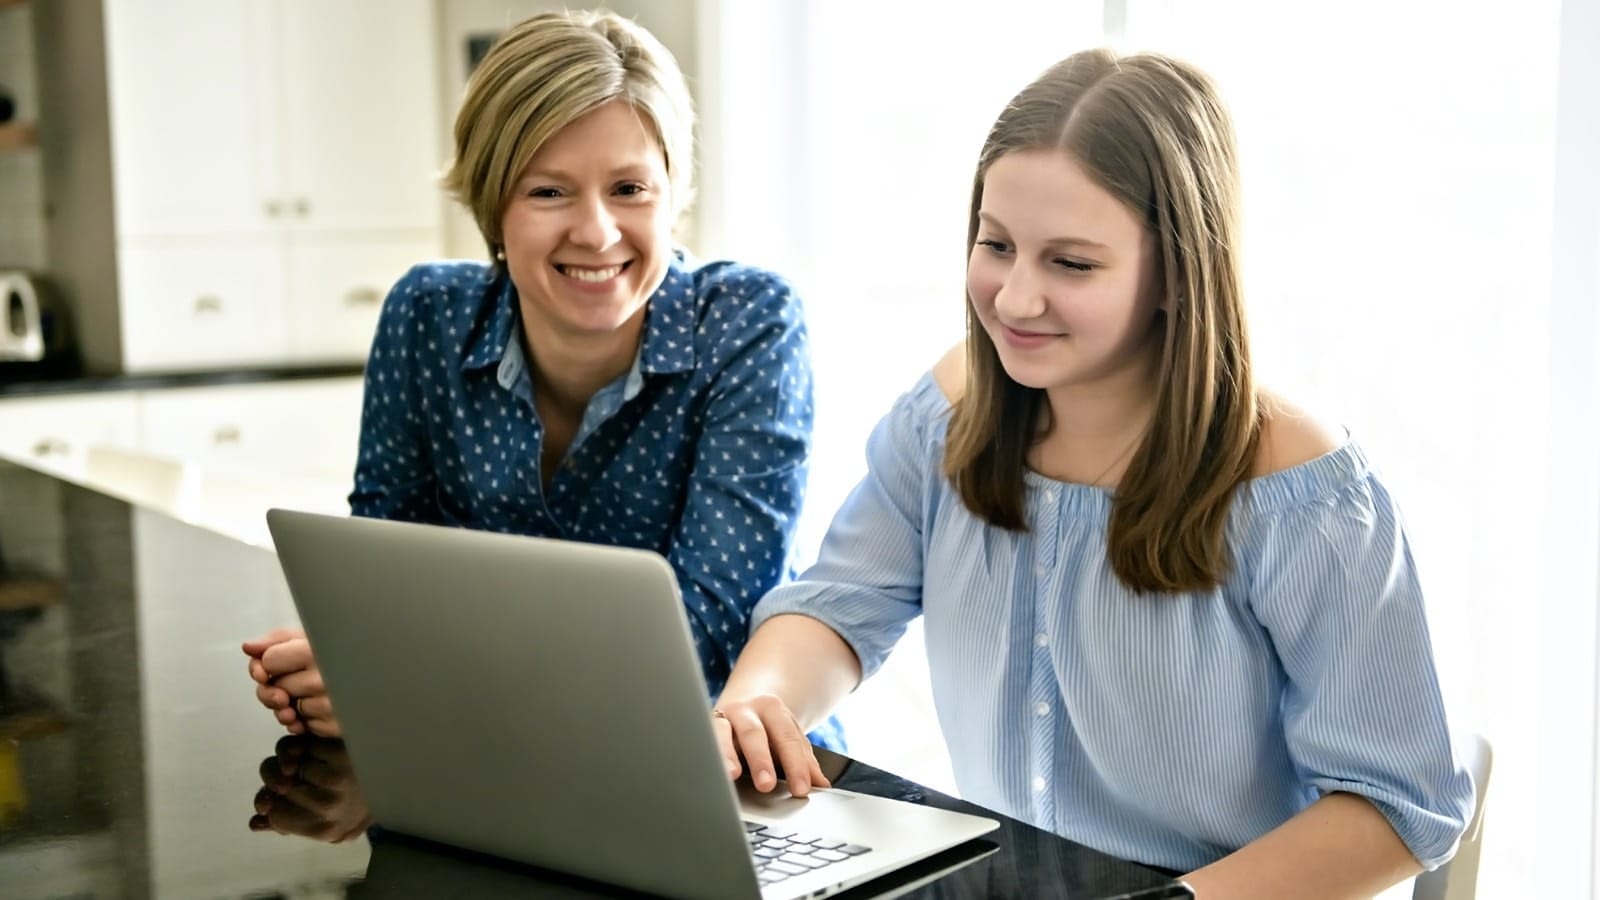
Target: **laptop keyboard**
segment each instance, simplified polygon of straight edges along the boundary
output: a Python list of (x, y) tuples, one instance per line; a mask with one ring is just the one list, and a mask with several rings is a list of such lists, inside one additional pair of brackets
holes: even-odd
[(744, 825), (760, 882), (765, 886), (869, 852), (871, 848), (807, 834), (776, 826), (768, 826), (746, 821)]

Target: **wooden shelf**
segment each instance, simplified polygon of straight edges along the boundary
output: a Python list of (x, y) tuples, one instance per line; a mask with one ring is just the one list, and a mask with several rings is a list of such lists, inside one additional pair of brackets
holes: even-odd
[(57, 734), (68, 730), (70, 724), (66, 717), (47, 700), (25, 687), (14, 687), (6, 692), (5, 707), (0, 709), (0, 740), (19, 741), (25, 739)]
[(0, 740), (17, 741), (61, 733), (68, 729), (69, 724), (65, 718), (55, 711), (47, 709), (34, 709), (10, 713), (0, 713)]
[(60, 602), (64, 593), (62, 584), (58, 579), (30, 576), (0, 577), (0, 612), (20, 611), (53, 605)]
[[(36, 146), (36, 130), (34, 124), (30, 122), (8, 122), (0, 125), (0, 151), (17, 150)], [(4, 4), (6, 0), (0, 0), (0, 5)]]

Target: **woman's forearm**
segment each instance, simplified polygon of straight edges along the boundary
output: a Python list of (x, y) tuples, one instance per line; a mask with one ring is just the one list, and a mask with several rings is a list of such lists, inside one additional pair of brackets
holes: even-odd
[(1419, 864), (1379, 810), (1363, 797), (1345, 793), (1328, 794), (1279, 827), (1224, 858), (1185, 877), (1199, 900), (1228, 900), (1232, 898), (1272, 897), (1284, 900), (1343, 900), (1347, 898), (1369, 898), (1398, 882), (1422, 871)]
[(742, 700), (763, 694), (772, 694), (782, 699), (796, 717), (803, 730), (809, 730), (824, 720), (833, 709), (861, 680), (861, 666), (853, 650), (837, 633), (820, 621), (804, 615), (785, 614), (771, 617), (758, 628), (738, 658), (721, 696), (725, 700)]

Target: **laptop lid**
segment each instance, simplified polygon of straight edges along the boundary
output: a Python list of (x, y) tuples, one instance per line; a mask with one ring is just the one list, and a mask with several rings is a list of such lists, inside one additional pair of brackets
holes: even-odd
[(673, 571), (661, 556), (647, 551), (414, 524), (271, 510), (267, 519), (294, 602), (316, 654), (365, 795), (379, 824), (421, 837), (661, 895), (733, 900), (760, 896), (736, 802), (707, 719), (707, 696)]

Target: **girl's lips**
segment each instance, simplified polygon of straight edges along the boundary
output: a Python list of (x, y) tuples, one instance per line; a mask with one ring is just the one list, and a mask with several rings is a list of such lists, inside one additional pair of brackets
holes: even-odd
[(1063, 336), (1058, 334), (1021, 331), (1002, 324), (1001, 328), (1002, 336), (1006, 344), (1017, 349), (1035, 349), (1046, 345)]

